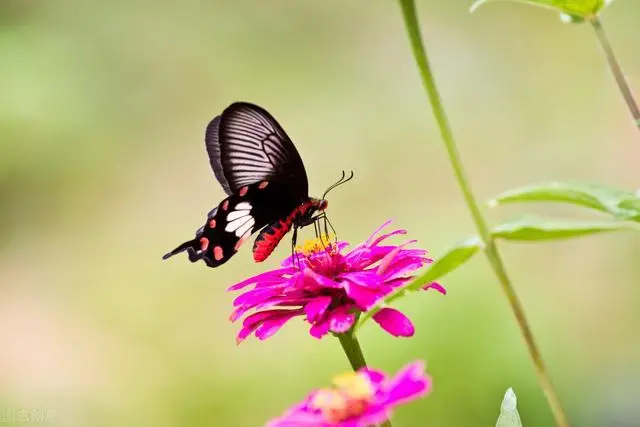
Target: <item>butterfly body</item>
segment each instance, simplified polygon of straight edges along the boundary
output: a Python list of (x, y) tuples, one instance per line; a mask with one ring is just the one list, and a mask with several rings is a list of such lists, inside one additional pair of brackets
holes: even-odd
[(210, 212), (204, 225), (196, 231), (194, 239), (185, 242), (162, 258), (166, 259), (182, 251), (187, 251), (190, 261), (195, 262), (201, 259), (210, 267), (218, 267), (230, 259), (251, 235), (260, 230), (253, 247), (254, 261), (261, 262), (268, 258), (282, 238), (290, 231), (308, 225), (316, 221), (314, 215), (323, 211), (327, 206), (326, 200), (309, 197), (306, 173), (301, 159), (292, 142), (274, 118), (265, 110), (253, 104), (238, 102), (231, 105), (209, 123), (205, 138), (207, 151), (214, 174), (228, 196)]

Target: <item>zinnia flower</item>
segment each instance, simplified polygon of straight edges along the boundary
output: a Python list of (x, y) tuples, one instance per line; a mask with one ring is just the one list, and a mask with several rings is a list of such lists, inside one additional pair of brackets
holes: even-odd
[[(383, 244), (389, 237), (407, 233), (403, 228), (384, 234), (379, 234), (391, 221), (387, 221), (364, 242), (346, 252), (347, 242), (328, 243), (326, 238), (312, 242), (283, 261), (280, 268), (259, 274), (232, 286), (228, 290), (248, 289), (234, 300), (235, 309), (230, 320), (235, 321), (251, 310), (256, 310), (244, 319), (242, 328), (237, 337), (238, 344), (253, 332), (261, 341), (271, 336), (293, 317), (302, 316), (311, 324), (310, 334), (318, 339), (329, 333), (346, 333), (353, 325), (359, 313), (368, 310), (393, 289), (408, 283), (413, 278), (412, 273), (433, 260), (426, 257), (427, 250), (406, 247), (416, 241), (408, 241), (400, 245)], [(391, 308), (383, 308), (372, 318), (387, 332), (395, 336), (413, 336), (414, 328), (410, 320), (402, 313)], [(424, 289), (432, 288), (442, 293), (446, 293), (442, 286), (435, 282), (425, 285)]]
[(431, 390), (431, 378), (425, 374), (424, 363), (419, 360), (406, 366), (392, 378), (388, 378), (384, 373), (367, 368), (345, 374), (334, 379), (334, 387), (317, 390), (308, 395), (303, 402), (290, 409), (280, 418), (271, 420), (266, 427), (366, 427), (382, 423), (390, 417), (392, 408), (425, 395)]

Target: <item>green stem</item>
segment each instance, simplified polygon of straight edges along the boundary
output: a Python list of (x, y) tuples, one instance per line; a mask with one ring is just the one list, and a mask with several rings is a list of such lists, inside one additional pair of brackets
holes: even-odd
[(344, 351), (354, 371), (356, 371), (367, 366), (365, 359), (358, 341), (356, 337), (355, 337), (350, 330), (349, 332), (337, 335)]
[[(345, 353), (354, 371), (356, 371), (367, 366), (365, 359), (358, 341), (352, 330), (342, 334), (337, 334), (338, 338)], [(382, 427), (392, 427), (392, 423), (388, 420), (380, 425)]]
[(467, 178), (433, 75), (422, 39), (420, 28), (417, 17), (414, 0), (399, 0), (403, 15), (405, 25), (420, 75), (437, 123), (458, 183), (462, 191), (466, 203), (484, 245), (484, 252), (499, 281), (516, 319), (534, 365), (538, 380), (547, 400), (557, 426), (562, 427), (568, 427), (569, 424), (557, 394), (548, 375), (546, 368), (521, 304), (507, 273), (497, 247), (494, 241), (487, 224), (481, 213)]
[(622, 95), (635, 122), (636, 126), (640, 129), (640, 109), (635, 99), (632, 91), (617, 60), (612, 48), (609, 42), (604, 29), (598, 17), (594, 15), (590, 20), (591, 23), (597, 38), (605, 54), (607, 62)]

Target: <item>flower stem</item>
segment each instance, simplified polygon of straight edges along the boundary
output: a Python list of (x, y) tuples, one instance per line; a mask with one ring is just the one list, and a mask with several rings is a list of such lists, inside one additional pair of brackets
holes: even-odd
[(399, 0), (403, 15), (405, 25), (411, 44), (412, 51), (419, 70), (422, 81), (430, 103), (458, 183), (462, 191), (466, 203), (484, 245), (484, 252), (499, 281), (516, 319), (534, 365), (538, 380), (546, 398), (556, 423), (560, 427), (568, 427), (569, 424), (557, 394), (548, 375), (546, 368), (521, 304), (511, 283), (496, 245), (487, 224), (480, 211), (464, 169), (431, 69), (422, 38), (416, 12), (414, 0)]
[[(352, 330), (341, 334), (336, 334), (346, 355), (354, 371), (356, 371), (362, 368), (366, 367), (366, 362), (358, 341)], [(388, 420), (380, 425), (382, 427), (392, 427), (392, 423)]]
[(636, 126), (640, 129), (640, 109), (635, 99), (632, 91), (617, 60), (612, 48), (609, 42), (604, 29), (598, 17), (595, 15), (589, 20), (595, 32), (597, 38), (605, 54), (607, 62), (622, 95), (635, 122)]
[(348, 332), (337, 335), (344, 351), (354, 371), (356, 371), (366, 366), (366, 362), (358, 341), (355, 335), (350, 331)]

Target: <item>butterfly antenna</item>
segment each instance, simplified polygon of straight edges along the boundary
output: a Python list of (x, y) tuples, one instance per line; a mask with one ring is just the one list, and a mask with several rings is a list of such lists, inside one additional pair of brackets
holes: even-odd
[(346, 171), (342, 171), (342, 174), (340, 179), (329, 187), (324, 193), (322, 197), (323, 201), (325, 199), (327, 194), (332, 190), (337, 187), (351, 180), (354, 176), (354, 172), (350, 170), (350, 173), (348, 177), (347, 176), (345, 172)]

